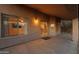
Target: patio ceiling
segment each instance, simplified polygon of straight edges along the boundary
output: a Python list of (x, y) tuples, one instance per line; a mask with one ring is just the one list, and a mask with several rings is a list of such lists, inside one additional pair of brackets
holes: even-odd
[(25, 6), (28, 6), (41, 12), (49, 15), (60, 17), (66, 19), (72, 19), (77, 17), (77, 5), (73, 4), (69, 5), (69, 4), (64, 5), (66, 4), (25, 4)]

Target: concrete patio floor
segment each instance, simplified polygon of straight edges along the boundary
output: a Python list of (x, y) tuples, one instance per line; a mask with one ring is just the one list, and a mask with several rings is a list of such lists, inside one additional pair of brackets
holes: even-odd
[(21, 53), (25, 54), (23, 53), (30, 54), (70, 54), (75, 53), (75, 48), (73, 43), (74, 42), (66, 38), (64, 38), (60, 36), (56, 36), (54, 37), (49, 38), (51, 39), (45, 40), (43, 39), (39, 39), (31, 41), (21, 44), (14, 46), (13, 46), (2, 50), (4, 51), (8, 51), (10, 53), (20, 53), (23, 54)]

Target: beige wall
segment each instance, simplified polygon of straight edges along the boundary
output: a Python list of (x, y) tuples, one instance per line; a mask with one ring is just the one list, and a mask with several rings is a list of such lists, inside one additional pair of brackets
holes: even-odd
[(74, 37), (72, 37), (75, 44), (77, 44), (78, 40), (78, 18), (72, 20), (72, 27), (73, 25), (72, 29), (73, 27), (72, 32), (73, 32), (72, 35)]
[(1, 36), (1, 13), (0, 15), (0, 38)]
[(72, 20), (72, 39), (75, 46), (75, 48), (76, 50), (75, 50), (77, 54), (77, 49), (78, 41), (78, 18), (76, 18)]
[(10, 14), (20, 16), (26, 17), (27, 16), (33, 16), (33, 14), (31, 13), (32, 12), (27, 9), (19, 5), (0, 5), (0, 12), (7, 13), (5, 14)]
[(78, 20), (78, 44), (77, 49), (78, 47), (77, 52), (79, 55), (79, 18)]
[[(54, 36), (61, 33), (59, 32), (61, 31), (60, 28), (60, 23), (59, 25), (57, 19), (58, 21), (58, 19), (54, 17), (51, 17), (49, 21), (49, 35), (52, 36)], [(50, 25), (53, 24), (54, 24), (54, 27), (52, 29)]]
[[(33, 17), (37, 17), (35, 16), (40, 17), (42, 16), (38, 16), (41, 14), (37, 13), (39, 14), (37, 15), (35, 15), (33, 11), (29, 10), (29, 9), (24, 7), (20, 5), (0, 5), (0, 13), (3, 13), (11, 15), (15, 15), (21, 17), (28, 17), (28, 20), (26, 21), (29, 21), (29, 26), (27, 26), (31, 28), (31, 31), (29, 28), (29, 33), (33, 32), (34, 31), (39, 31), (34, 28), (35, 26), (34, 27), (30, 25), (32, 24), (33, 26), (31, 19), (32, 21)], [(38, 28), (37, 27), (37, 29), (38, 29)]]
[[(32, 21), (34, 17), (36, 17), (37, 16), (38, 18), (41, 18), (42, 17), (42, 14), (39, 14), (39, 13), (37, 15), (35, 15), (35, 12), (33, 12), (32, 10), (29, 9), (24, 7), (24, 6), (21, 5), (0, 5), (0, 15), (1, 13), (9, 14), (9, 15), (14, 15), (19, 17), (27, 17), (27, 20), (26, 20), (28, 22), (28, 35), (22, 36), (20, 38), (18, 35), (17, 37), (7, 37), (7, 38), (0, 38), (0, 48), (3, 48), (8, 46), (14, 45), (14, 44), (17, 44), (17, 43), (22, 43), (22, 42), (29, 41), (29, 40), (33, 40), (34, 39), (40, 38), (42, 36), (40, 35), (40, 28), (38, 26), (35, 26), (35, 25), (34, 26)], [(0, 16), (0, 21), (1, 21), (1, 16)], [(1, 32), (1, 30), (0, 31)], [(1, 23), (0, 23), (1, 24)], [(1, 28), (0, 29), (1, 29)], [(1, 34), (0, 35), (1, 35)]]
[[(9, 15), (14, 15), (22, 17), (28, 17), (29, 18), (28, 22), (29, 20), (29, 26), (27, 27), (30, 27), (29, 32), (30, 33), (34, 32), (32, 31), (36, 32), (40, 32), (40, 28), (35, 26), (35, 24), (34, 26), (31, 20), (33, 20), (34, 17), (38, 17), (39, 21), (40, 20), (45, 18), (42, 17), (43, 15), (39, 13), (38, 12), (36, 16), (34, 11), (33, 13), (33, 11), (29, 9), (24, 7), (25, 6), (19, 5), (0, 5), (0, 12), (2, 13), (11, 14)], [(49, 18), (51, 19), (50, 22), (55, 24), (55, 27), (51, 30), (53, 31), (49, 33), (55, 35), (57, 31), (59, 32), (61, 31), (56, 29), (57, 27), (56, 22), (56, 18), (54, 17)], [(60, 29), (59, 25), (58, 28)], [(36, 28), (35, 29), (35, 27), (36, 27)], [(50, 30), (49, 29), (49, 31), (50, 31)]]
[[(43, 18), (43, 15), (39, 13), (39, 12), (35, 14), (35, 11), (33, 11), (21, 5), (0, 5), (0, 13), (10, 14), (9, 15), (15, 15), (15, 16), (19, 16), (19, 17), (28, 17), (27, 22), (28, 22), (28, 35), (27, 36), (22, 36), (22, 37), (10, 37), (10, 38), (0, 38), (0, 48), (3, 48), (8, 46), (14, 45), (14, 44), (21, 43), (21, 42), (29, 41), (29, 40), (33, 40), (33, 39), (41, 38), (41, 34), (40, 34), (41, 33), (40, 27), (39, 26), (35, 26), (32, 21), (34, 17), (37, 17), (40, 20), (45, 18)], [(50, 31), (50, 29), (49, 29), (49, 33), (50, 35), (55, 35), (57, 31), (56, 28), (57, 27), (55, 23), (56, 23), (56, 19), (55, 18), (51, 19), (53, 24), (54, 23), (55, 25), (54, 29), (52, 30), (52, 32)], [(0, 17), (0, 20), (1, 20), (1, 17)], [(6, 43), (4, 44), (4, 43)], [(50, 21), (51, 22), (51, 21)], [(0, 31), (1, 31), (1, 30)], [(1, 35), (1, 34), (0, 34)], [(6, 40), (5, 40), (6, 39)]]

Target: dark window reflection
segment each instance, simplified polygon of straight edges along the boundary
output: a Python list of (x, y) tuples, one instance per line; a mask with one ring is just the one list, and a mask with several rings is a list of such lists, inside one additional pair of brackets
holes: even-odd
[[(25, 24), (24, 18), (20, 18), (16, 16), (4, 14), (1, 14), (1, 37), (14, 36), (19, 35), (23, 35), (24, 34), (24, 30)], [(26, 27), (27, 27), (27, 26), (26, 25)]]

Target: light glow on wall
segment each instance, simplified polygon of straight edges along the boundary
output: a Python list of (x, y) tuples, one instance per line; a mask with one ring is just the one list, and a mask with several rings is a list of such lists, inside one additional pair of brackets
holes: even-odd
[(51, 24), (50, 27), (55, 27), (55, 24)]
[(25, 24), (26, 23), (22, 20), (24, 19), (19, 19), (19, 25), (20, 25), (24, 26)]
[(26, 24), (24, 23), (19, 22), (19, 26), (20, 25), (24, 26)]
[(39, 25), (39, 20), (34, 18), (34, 20), (33, 20), (35, 25)]

